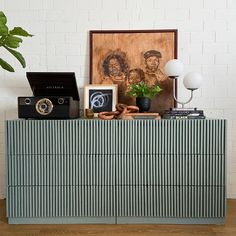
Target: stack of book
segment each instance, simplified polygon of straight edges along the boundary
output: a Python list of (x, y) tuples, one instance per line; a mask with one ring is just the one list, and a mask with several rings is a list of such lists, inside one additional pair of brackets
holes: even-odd
[(203, 110), (197, 110), (197, 108), (171, 108), (170, 110), (166, 111), (165, 112), (162, 118), (165, 119), (205, 119), (204, 113)]

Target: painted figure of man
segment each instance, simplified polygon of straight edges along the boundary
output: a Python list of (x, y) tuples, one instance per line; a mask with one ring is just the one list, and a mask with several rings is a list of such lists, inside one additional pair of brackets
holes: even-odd
[(145, 81), (148, 85), (152, 86), (158, 84), (162, 81), (165, 80), (166, 76), (164, 74), (159, 68), (160, 63), (160, 59), (162, 56), (160, 52), (156, 50), (149, 50), (144, 53), (145, 65)]
[(145, 81), (149, 86), (158, 85), (161, 87), (162, 91), (157, 97), (153, 99), (150, 110), (155, 112), (157, 111), (161, 113), (162, 114), (166, 108), (174, 107), (173, 106), (172, 85), (172, 81), (165, 75), (159, 67), (160, 67), (160, 61), (162, 57), (162, 55), (160, 51), (152, 49), (147, 51), (143, 54), (143, 56), (145, 60)]

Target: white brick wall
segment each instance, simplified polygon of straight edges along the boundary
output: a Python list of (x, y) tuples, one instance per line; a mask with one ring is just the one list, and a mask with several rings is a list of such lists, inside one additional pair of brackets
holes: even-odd
[[(203, 73), (204, 81), (203, 87), (196, 93), (191, 105), (204, 109), (206, 115), (211, 118), (226, 118), (228, 122), (228, 188), (227, 186), (228, 196), (236, 198), (236, 147), (235, 143), (236, 137), (236, 113), (235, 109), (236, 101), (236, 16), (236, 0), (230, 0), (119, 0), (20, 0), (0, 0), (0, 9), (4, 11), (8, 18), (8, 22), (11, 27), (18, 25), (23, 27), (36, 36), (25, 39), (20, 49), (27, 62), (27, 69), (22, 69), (17, 61), (0, 48), (0, 55), (12, 64), (17, 71), (13, 74), (0, 69), (0, 192), (0, 198), (5, 198), (4, 124), (4, 119), (17, 119), (17, 96), (26, 95), (32, 95), (25, 77), (25, 71), (75, 71), (80, 89), (81, 103), (83, 105), (83, 91), (81, 87), (89, 81), (89, 43), (88, 34), (89, 30), (114, 29), (158, 29), (177, 28), (179, 33), (178, 46), (178, 56), (185, 64), (185, 72), (195, 70)], [(182, 83), (179, 83), (179, 96), (185, 100), (189, 93), (183, 87)]]

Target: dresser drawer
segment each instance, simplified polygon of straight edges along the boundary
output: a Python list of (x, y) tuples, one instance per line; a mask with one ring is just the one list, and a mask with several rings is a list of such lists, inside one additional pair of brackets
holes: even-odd
[(115, 187), (109, 186), (19, 186), (17, 187), (8, 187), (8, 194), (7, 205), (8, 211), (7, 216), (10, 217), (48, 217), (62, 217), (89, 216), (93, 217), (98, 216), (115, 216)]
[(118, 185), (134, 185), (139, 186), (144, 185), (167, 186), (171, 185), (178, 186), (225, 186), (225, 155), (188, 155), (190, 154), (182, 155), (170, 155), (166, 154), (148, 155), (135, 155), (121, 155), (117, 156), (117, 175), (116, 177)]
[(190, 186), (120, 186), (116, 188), (118, 193), (117, 202), (118, 207), (117, 212), (118, 217), (171, 217), (194, 218), (221, 217), (225, 216), (225, 187)]
[(33, 186), (43, 185), (50, 186), (59, 186), (63, 185), (68, 186), (73, 186), (80, 185), (78, 186), (105, 185), (115, 185), (115, 155), (8, 155), (8, 186), (27, 186), (25, 185)]

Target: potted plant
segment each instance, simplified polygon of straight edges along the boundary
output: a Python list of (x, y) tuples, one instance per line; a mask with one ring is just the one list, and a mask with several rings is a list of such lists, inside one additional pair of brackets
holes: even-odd
[(148, 86), (144, 81), (138, 82), (140, 83), (130, 85), (128, 89), (127, 95), (134, 97), (136, 97), (136, 104), (139, 108), (141, 113), (142, 112), (145, 112), (149, 110), (150, 108), (151, 102), (151, 98), (152, 98), (160, 93), (162, 90), (158, 85), (150, 86)]
[[(30, 34), (22, 28), (20, 27), (15, 27), (11, 30), (10, 31), (7, 25), (7, 19), (5, 15), (1, 10), (0, 13), (0, 47), (4, 48), (14, 56), (21, 64), (24, 69), (26, 66), (25, 60), (23, 56), (17, 51), (13, 49), (18, 48), (23, 41), (20, 36), (26, 37), (30, 37), (34, 36)], [(10, 72), (14, 72), (14, 68), (4, 60), (0, 57), (0, 66), (4, 69)]]

